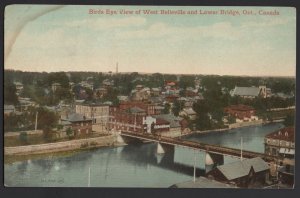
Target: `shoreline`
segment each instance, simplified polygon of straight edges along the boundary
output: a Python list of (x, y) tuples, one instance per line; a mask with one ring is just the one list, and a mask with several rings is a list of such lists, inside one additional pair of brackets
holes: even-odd
[(224, 128), (214, 129), (199, 131), (193, 131), (190, 133), (181, 135), (180, 137), (185, 137), (196, 134), (201, 134), (216, 133), (225, 132), (233, 129), (237, 129), (242, 128), (255, 126), (264, 125), (275, 123), (279, 123), (285, 121), (283, 120), (275, 120), (271, 121), (263, 121), (259, 122), (247, 123), (248, 125), (234, 127), (230, 128), (231, 127), (227, 128)]
[[(86, 151), (91, 150), (103, 148), (114, 148), (127, 145), (126, 143), (118, 143), (116, 135), (110, 135), (108, 136), (100, 137), (75, 140), (71, 140), (62, 142), (51, 143), (35, 145), (31, 145), (11, 147), (4, 147), (4, 164), (9, 164), (18, 161), (22, 161), (26, 160), (43, 158), (46, 156), (67, 156)], [(191, 133), (182, 135), (174, 138), (177, 138), (185, 137), (196, 134), (201, 134), (216, 133), (225, 132), (234, 129), (255, 126), (259, 125), (263, 125), (281, 122), (282, 121), (269, 121), (267, 122), (263, 122), (259, 124), (255, 124), (233, 128), (228, 128), (214, 129), (202, 131), (195, 131)], [(63, 146), (59, 144), (64, 144)]]
[(98, 137), (82, 139), (51, 143), (31, 145), (22, 146), (8, 147), (4, 147), (4, 163), (9, 162), (14, 160), (19, 161), (23, 159), (27, 159), (32, 157), (41, 156), (47, 156), (61, 154), (66, 153), (70, 154), (93, 149), (108, 147), (114, 147), (123, 146), (126, 144), (118, 143), (115, 135), (110, 135), (108, 136)]

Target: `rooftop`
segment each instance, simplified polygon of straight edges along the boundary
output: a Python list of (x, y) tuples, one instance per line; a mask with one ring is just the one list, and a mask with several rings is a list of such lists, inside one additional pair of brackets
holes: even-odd
[(169, 122), (170, 124), (170, 128), (176, 128), (181, 126), (179, 122), (181, 119), (173, 115), (169, 114), (162, 114), (158, 115), (153, 115), (154, 118), (158, 118), (163, 119)]
[(251, 168), (252, 166), (255, 172), (259, 172), (264, 171), (269, 169), (269, 167), (267, 163), (262, 159), (258, 157), (255, 158), (247, 159), (240, 161), (238, 161), (234, 162), (223, 165), (217, 167), (224, 176), (229, 180), (231, 180), (245, 176), (249, 174)]
[(281, 129), (271, 133), (265, 136), (265, 138), (269, 138), (273, 139), (289, 141), (294, 142), (295, 140), (295, 132), (294, 127), (288, 127)]
[(256, 97), (258, 96), (260, 92), (260, 88), (256, 87), (235, 87), (235, 89), (233, 91), (233, 95), (242, 96), (251, 96)]

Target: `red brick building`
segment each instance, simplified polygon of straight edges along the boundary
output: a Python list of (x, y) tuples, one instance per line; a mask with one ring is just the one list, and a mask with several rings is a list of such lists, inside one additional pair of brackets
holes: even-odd
[(67, 125), (70, 126), (73, 131), (75, 136), (82, 135), (90, 134), (92, 131), (92, 119), (88, 118), (85, 116), (81, 114), (79, 114), (73, 113), (75, 114), (70, 114), (65, 117), (67, 118), (62, 118), (61, 121), (63, 125)]
[(122, 110), (121, 108), (115, 107), (110, 107), (110, 115), (109, 122), (108, 126), (109, 130), (114, 130), (118, 131), (120, 130), (132, 132), (148, 133), (165, 132), (170, 130), (170, 124), (168, 121), (161, 119), (157, 119), (147, 115), (146, 111), (138, 107), (134, 107)]
[(225, 108), (224, 107), (224, 112), (232, 116), (241, 120), (244, 120), (246, 118), (251, 118), (251, 116), (255, 116), (256, 111), (255, 110), (255, 109), (249, 106), (245, 105), (244, 105), (238, 104), (240, 105), (232, 105)]
[(129, 108), (137, 107), (142, 109), (145, 110), (146, 114), (149, 115), (157, 115), (161, 113), (161, 109), (156, 107), (158, 106), (156, 105), (148, 102), (136, 101), (122, 101), (119, 106), (121, 111)]

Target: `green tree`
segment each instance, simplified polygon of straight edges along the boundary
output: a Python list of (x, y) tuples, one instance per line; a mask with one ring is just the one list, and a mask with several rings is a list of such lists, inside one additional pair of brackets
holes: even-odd
[(290, 126), (294, 127), (295, 119), (295, 118), (294, 114), (288, 114), (283, 123), (286, 127), (292, 127)]
[(10, 82), (5, 82), (4, 85), (4, 103), (6, 104), (10, 104), (14, 105), (18, 104), (18, 99), (16, 93), (16, 88), (14, 84)]
[(164, 105), (163, 114), (169, 114), (170, 112), (171, 105), (168, 103), (167, 103)]

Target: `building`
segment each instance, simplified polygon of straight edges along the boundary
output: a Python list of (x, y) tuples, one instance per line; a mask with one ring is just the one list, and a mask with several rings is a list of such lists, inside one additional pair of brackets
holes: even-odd
[(151, 96), (157, 97), (155, 96), (160, 96), (161, 92), (161, 89), (159, 88), (151, 88)]
[(141, 109), (142, 108), (135, 107), (132, 109), (128, 108), (127, 110), (116, 107), (113, 106), (109, 108), (109, 120), (108, 129), (111, 130), (117, 131), (121, 130), (133, 132), (144, 132), (143, 117), (147, 116), (146, 115), (145, 110)]
[(280, 129), (265, 136), (265, 153), (269, 155), (285, 157), (292, 158), (294, 158), (295, 152), (295, 132), (294, 127), (288, 127), (286, 128)]
[(285, 184), (291, 186), (291, 188), (294, 184), (294, 179), (295, 163), (295, 159), (291, 159), (285, 158), (282, 163), (282, 166), (279, 168), (278, 173), (278, 179), (281, 184)]
[(245, 159), (241, 161), (238, 161), (219, 166), (218, 166), (214, 169), (208, 172), (206, 175), (209, 178), (211, 178), (223, 183), (228, 183), (237, 185), (239, 187), (245, 188), (264, 185), (268, 180), (269, 178), (269, 173), (270, 169), (268, 163), (258, 157), (250, 159)]
[(97, 123), (106, 124), (109, 120), (109, 105), (101, 104), (89, 103), (91, 104), (76, 104), (75, 111), (76, 113), (81, 114), (93, 120), (93, 123)]
[(109, 122), (108, 126), (109, 130), (113, 130), (117, 131), (121, 130), (130, 132), (149, 133), (160, 133), (165, 132), (170, 130), (170, 124), (168, 121), (150, 116), (148, 115), (144, 109), (137, 107), (131, 107), (127, 109), (122, 110), (121, 108), (115, 107), (110, 107), (110, 115)]
[(108, 92), (107, 88), (101, 87), (102, 88), (98, 88), (94, 90), (94, 97), (99, 99), (106, 95)]
[(236, 86), (231, 92), (231, 96), (238, 96), (240, 97), (252, 99), (257, 97), (261, 97), (266, 98), (270, 91), (271, 90), (265, 87), (267, 86), (251, 87), (238, 87)]
[(157, 115), (161, 113), (162, 109), (161, 107), (155, 104), (149, 102), (137, 101), (121, 101), (119, 106), (121, 110), (124, 110), (133, 107), (138, 107), (144, 110), (145, 110), (147, 115)]
[(177, 117), (171, 114), (162, 114), (158, 115), (153, 115), (154, 118), (158, 119), (167, 120), (165, 121), (169, 122), (170, 128), (169, 126), (170, 130), (169, 128), (169, 133), (163, 134), (163, 135), (167, 136), (171, 135), (171, 133), (175, 135), (180, 135), (181, 133), (181, 127), (180, 120), (181, 122), (182, 118)]
[(92, 119), (88, 118), (85, 116), (81, 114), (74, 113), (72, 114), (68, 114), (65, 118), (61, 118), (61, 124), (64, 125), (68, 125), (73, 131), (75, 136), (86, 135), (92, 133)]
[(14, 84), (16, 88), (16, 95), (18, 95), (19, 96), (23, 89), (23, 84), (19, 82), (14, 82)]
[(92, 90), (94, 90), (94, 86), (92, 82), (88, 81), (82, 81), (79, 83), (82, 87)]
[(256, 112), (254, 108), (250, 107), (251, 106), (244, 105), (238, 104), (240, 105), (232, 105), (225, 108), (224, 107), (224, 112), (233, 117), (235, 117), (237, 122), (242, 121), (247, 121), (258, 120), (258, 117), (256, 116), (255, 115)]
[(8, 114), (16, 112), (15, 106), (13, 105), (4, 105), (4, 115), (10, 115)]
[(183, 108), (183, 110), (179, 112), (179, 116), (183, 117), (187, 117), (192, 120), (195, 120), (196, 119), (196, 115), (197, 115), (195, 111), (191, 108)]
[(51, 87), (52, 88), (52, 92), (54, 92), (61, 87), (61, 84), (59, 83), (53, 83)]

